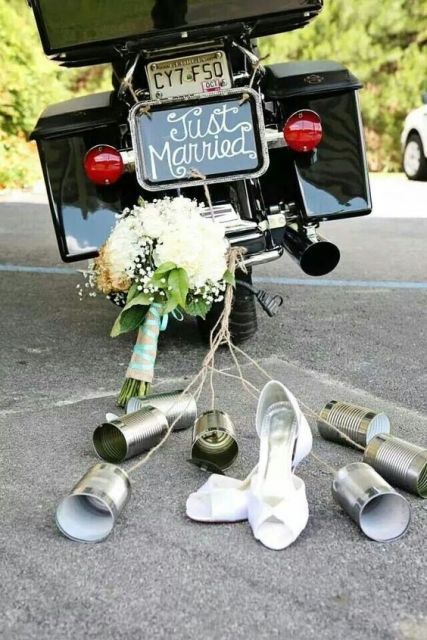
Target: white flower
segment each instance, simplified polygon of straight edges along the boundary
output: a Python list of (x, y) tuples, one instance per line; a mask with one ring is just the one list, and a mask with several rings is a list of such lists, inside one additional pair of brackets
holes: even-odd
[(144, 211), (142, 218), (142, 224), (144, 233), (148, 236), (152, 238), (160, 238), (164, 230), (165, 222), (162, 218), (157, 208), (152, 205)]
[(133, 273), (136, 267), (136, 260), (139, 254), (139, 238), (137, 232), (132, 228), (128, 218), (122, 218), (113, 230), (105, 245), (105, 256), (112, 278), (119, 280), (125, 278)]
[[(147, 293), (154, 293), (160, 290), (158, 286), (154, 287), (148, 283), (154, 272), (153, 263), (156, 268), (167, 262), (173, 263), (186, 271), (189, 280), (190, 290), (208, 300), (218, 296), (220, 291), (224, 291), (225, 287), (222, 279), (227, 267), (226, 254), (228, 246), (223, 226), (202, 215), (206, 207), (193, 200), (181, 196), (176, 198), (166, 198), (138, 205), (124, 215), (120, 216), (103, 250), (103, 268), (107, 270), (113, 288), (123, 290), (127, 282), (136, 282)], [(94, 271), (89, 285), (94, 286), (96, 282), (96, 271)], [(162, 288), (170, 289), (164, 277), (161, 282)]]
[(201, 287), (208, 282), (218, 282), (222, 277), (226, 269), (226, 257), (227, 243), (225, 239), (223, 226), (201, 216), (203, 208), (194, 201), (180, 197), (173, 200), (165, 199), (162, 203), (160, 217), (164, 219), (163, 231), (159, 236), (159, 242), (154, 253), (155, 265), (159, 266), (166, 262), (173, 262), (179, 267), (185, 269), (188, 275), (191, 288)]

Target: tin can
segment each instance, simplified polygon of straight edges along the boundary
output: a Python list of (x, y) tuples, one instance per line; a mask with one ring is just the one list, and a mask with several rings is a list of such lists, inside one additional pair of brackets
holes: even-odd
[(192, 395), (181, 390), (174, 391), (154, 394), (144, 397), (136, 397), (132, 398), (128, 401), (126, 410), (128, 414), (132, 413), (148, 405), (155, 407), (165, 415), (168, 421), (169, 426), (174, 423), (174, 431), (184, 430), (193, 426), (197, 416), (197, 403)]
[(403, 536), (409, 526), (411, 518), (411, 510), (409, 502), (392, 488), (373, 468), (362, 462), (354, 462), (340, 469), (335, 475), (332, 486), (332, 493), (335, 500), (348, 514), (355, 521), (366, 536), (378, 542), (383, 542), (395, 540)]
[(332, 400), (324, 406), (320, 413), (318, 421), (318, 427), (320, 435), (325, 439), (349, 446), (352, 446), (351, 442), (344, 437), (346, 436), (354, 442), (365, 447), (371, 439), (380, 433), (390, 433), (390, 422), (385, 413), (376, 413), (370, 409), (340, 401)]
[(113, 529), (131, 494), (131, 485), (127, 474), (120, 468), (114, 465), (103, 463), (98, 463), (89, 469), (85, 475), (81, 478), (71, 491), (59, 504), (56, 511), (56, 524), (63, 535), (75, 541), (91, 543), (100, 542), (106, 539)]
[(205, 462), (208, 467), (212, 465), (217, 468), (223, 470), (231, 466), (238, 454), (238, 446), (234, 426), (228, 414), (219, 410), (212, 410), (204, 413), (196, 420), (193, 430), (192, 455), (192, 460), (201, 463)]
[(168, 422), (165, 415), (155, 407), (145, 406), (138, 411), (104, 423), (96, 428), (93, 435), (93, 442), (96, 453), (103, 459), (112, 463), (120, 463), (154, 447), (163, 437), (168, 429)]
[(391, 483), (398, 486), (423, 498), (427, 498), (427, 449), (405, 441), (399, 438), (385, 434), (380, 434), (371, 440), (364, 454), (364, 461), (371, 466), (387, 480)]

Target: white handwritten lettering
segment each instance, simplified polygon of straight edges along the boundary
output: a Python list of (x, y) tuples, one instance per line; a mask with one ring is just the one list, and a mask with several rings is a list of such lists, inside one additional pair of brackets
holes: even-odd
[[(167, 123), (172, 126), (169, 132), (170, 139), (156, 144), (147, 144), (148, 154), (149, 174), (154, 181), (170, 177), (174, 179), (182, 179), (186, 177), (191, 169), (203, 166), (207, 162), (216, 163), (215, 173), (221, 173), (218, 169), (218, 161), (232, 159), (238, 156), (257, 161), (257, 153), (254, 147), (253, 124), (250, 119), (241, 119), (237, 116), (243, 111), (242, 115), (246, 118), (244, 108), (228, 103), (224, 103), (206, 114), (200, 106), (190, 108), (184, 112), (170, 112), (167, 116)], [(169, 172), (169, 176), (165, 176), (165, 171)]]

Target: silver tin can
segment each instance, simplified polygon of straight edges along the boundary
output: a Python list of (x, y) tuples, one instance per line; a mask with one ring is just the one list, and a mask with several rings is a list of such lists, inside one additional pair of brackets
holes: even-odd
[(427, 498), (427, 449), (405, 441), (399, 438), (385, 434), (380, 434), (371, 440), (364, 454), (364, 462), (370, 465), (387, 480), (391, 483), (398, 486), (423, 498)]
[(168, 429), (168, 422), (165, 415), (155, 407), (145, 406), (138, 411), (104, 423), (96, 428), (93, 435), (93, 442), (96, 453), (103, 459), (109, 462), (116, 463), (122, 462), (152, 448), (158, 444)]
[(59, 504), (56, 511), (56, 524), (63, 535), (75, 541), (91, 543), (100, 542), (108, 537), (131, 495), (131, 485), (127, 474), (120, 468), (114, 465), (103, 463), (98, 463), (89, 469), (72, 490)]
[(126, 410), (128, 414), (132, 413), (148, 405), (152, 406), (160, 410), (166, 417), (170, 426), (175, 422), (174, 427), (174, 431), (184, 430), (193, 426), (197, 416), (197, 403), (192, 395), (181, 390), (173, 391), (150, 395), (146, 397), (136, 397), (132, 398), (128, 401)]
[(192, 460), (201, 463), (205, 462), (210, 465), (222, 470), (226, 469), (231, 466), (238, 454), (238, 446), (234, 426), (228, 414), (219, 410), (213, 410), (203, 413), (196, 421), (193, 429)]
[(411, 518), (411, 510), (409, 502), (392, 488), (373, 468), (362, 462), (354, 462), (340, 469), (335, 475), (332, 486), (332, 493), (335, 500), (348, 514), (355, 521), (366, 536), (378, 542), (384, 542), (398, 539), (407, 531)]
[(325, 439), (349, 446), (352, 446), (351, 442), (345, 438), (342, 434), (344, 434), (354, 442), (365, 447), (371, 439), (380, 433), (390, 433), (390, 422), (387, 416), (383, 413), (375, 413), (370, 409), (340, 401), (332, 400), (326, 404), (319, 414), (318, 427), (320, 435)]

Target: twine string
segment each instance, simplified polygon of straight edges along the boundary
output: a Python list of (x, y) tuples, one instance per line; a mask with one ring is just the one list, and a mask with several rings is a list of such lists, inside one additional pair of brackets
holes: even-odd
[[(191, 388), (195, 385), (199, 378), (203, 378), (195, 391), (189, 399), (187, 403), (181, 412), (170, 425), (164, 436), (157, 445), (150, 450), (145, 456), (128, 470), (128, 474), (133, 473), (141, 467), (148, 463), (152, 456), (166, 443), (173, 431), (176, 424), (185, 412), (193, 397), (197, 403), (204, 386), (206, 377), (203, 370), (200, 370), (187, 386), (182, 393), (182, 395), (190, 392)], [(174, 402), (171, 408), (177, 403)]]
[[(193, 378), (181, 394), (189, 393), (197, 385), (188, 402), (169, 427), (164, 436), (157, 445), (150, 450), (145, 456), (128, 470), (129, 475), (149, 462), (156, 452), (163, 447), (172, 433), (175, 425), (185, 412), (192, 399), (199, 400), (208, 376), (211, 393), (211, 407), (215, 407), (215, 396), (214, 373), (240, 381), (243, 389), (256, 400), (259, 394), (259, 389), (251, 382), (244, 377), (241, 364), (238, 359), (238, 355), (242, 356), (249, 362), (265, 377), (270, 381), (274, 378), (255, 360), (248, 354), (232, 342), (229, 324), (234, 295), (233, 285), (228, 284), (225, 293), (224, 308), (210, 335), (210, 348), (203, 361), (201, 369)], [(218, 369), (215, 365), (215, 356), (220, 346), (225, 344), (227, 346), (237, 369), (237, 375)], [(353, 446), (360, 450), (364, 451), (363, 447), (354, 441), (337, 427), (326, 420), (304, 403), (299, 401), (301, 406), (305, 409), (304, 414), (320, 419), (332, 428)], [(243, 257), (244, 251), (239, 246), (229, 249), (228, 260), (228, 268), (233, 275), (238, 267), (244, 269)], [(336, 470), (330, 464), (312, 452), (311, 457), (335, 476)], [(178, 401), (177, 400), (171, 405), (171, 409)]]
[[(242, 383), (242, 386), (250, 395), (256, 399), (259, 397), (260, 390), (255, 387), (252, 383), (243, 377), (241, 373), (241, 369), (239, 369), (239, 375), (234, 375), (229, 373), (222, 370), (215, 369), (215, 372), (219, 374), (227, 377), (231, 377), (238, 380)], [(311, 457), (327, 469), (331, 474), (335, 475), (338, 470), (330, 465), (330, 464), (315, 454), (311, 451), (310, 453)], [(320, 417), (315, 412), (308, 408), (308, 413), (313, 416)], [(249, 388), (250, 387), (255, 390), (257, 394), (253, 393)], [(350, 442), (356, 445), (353, 441), (349, 438)], [(335, 429), (341, 434), (342, 433), (339, 429)], [(364, 448), (359, 445), (357, 446), (364, 450)], [(305, 411), (303, 415), (308, 415)], [(334, 425), (329, 425), (334, 428)], [(298, 402), (302, 405), (304, 403)]]
[[(211, 217), (212, 221), (216, 223), (214, 210), (211, 196), (208, 184), (204, 183), (203, 186), (206, 199), (208, 204)], [(207, 177), (201, 172), (197, 169), (193, 168), (188, 176), (191, 178), (206, 181)]]
[[(320, 416), (320, 414), (309, 407), (308, 405), (301, 401), (298, 401), (300, 405), (305, 408), (305, 414), (317, 419), (321, 419), (326, 425), (330, 427), (346, 440), (350, 444), (354, 447), (364, 452), (365, 448), (351, 438), (344, 432), (327, 420)], [(237, 346), (233, 344), (232, 347), (243, 356), (252, 364), (269, 380), (273, 379), (271, 375), (256, 361), (252, 357)]]
[[(241, 379), (240, 375), (236, 375), (224, 370), (214, 368), (214, 373), (237, 380), (241, 381)], [(260, 389), (250, 382), (250, 381), (246, 380), (245, 381), (247, 385), (254, 393), (253, 394), (251, 390), (253, 397), (258, 398), (258, 397), (260, 393)]]
[(139, 61), (142, 54), (138, 53), (133, 63), (126, 74), (122, 82), (122, 88), (127, 89), (130, 93), (136, 104), (139, 100), (137, 96), (133, 87), (133, 77), (134, 73)]
[[(198, 401), (204, 387), (210, 368), (214, 366), (215, 353), (224, 340), (230, 340), (230, 333), (228, 328), (233, 298), (233, 289), (232, 285), (227, 285), (225, 296), (224, 309), (215, 327), (220, 326), (219, 330), (215, 336), (212, 330), (210, 341), (210, 350), (203, 360), (202, 367), (190, 382), (184, 390), (182, 394), (187, 394), (200, 379), (199, 385), (193, 394), (194, 400)], [(169, 427), (164, 436), (157, 445), (150, 450), (145, 456), (128, 470), (129, 475), (146, 464), (157, 451), (166, 443), (173, 431), (175, 425), (185, 412), (191, 400), (191, 397), (187, 404)], [(243, 254), (241, 248), (230, 248), (228, 255), (228, 268), (234, 275), (237, 265)], [(172, 408), (178, 401), (177, 399), (171, 407)]]

